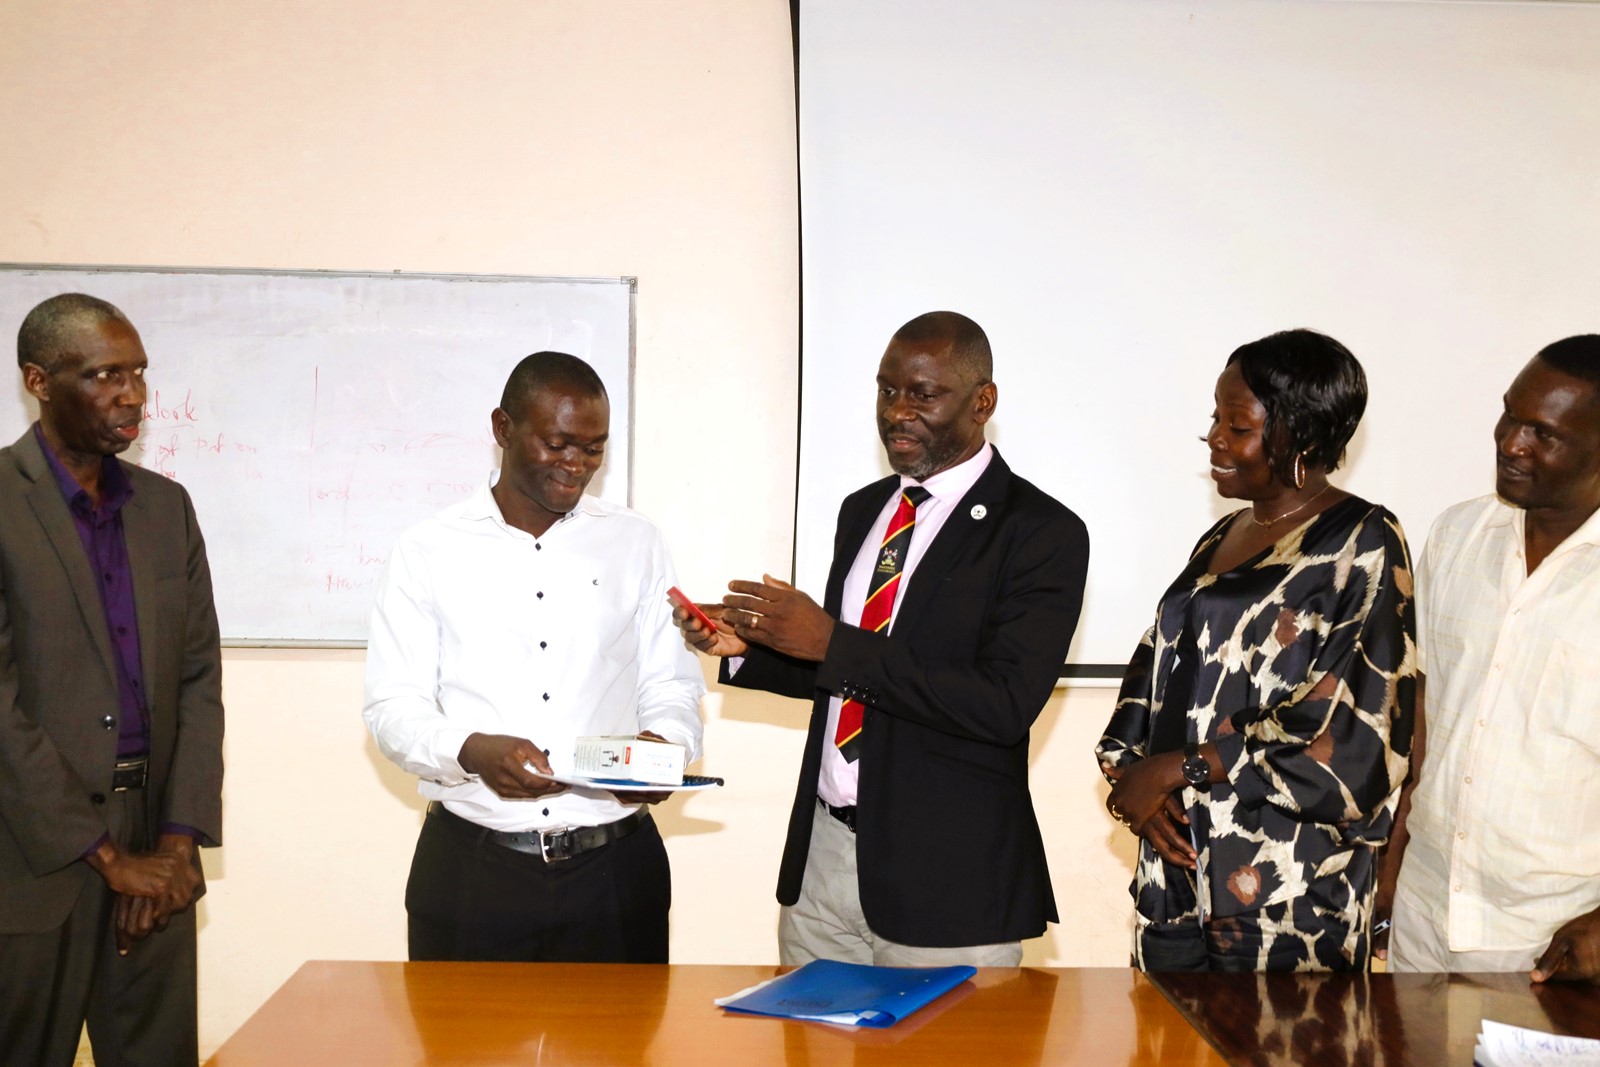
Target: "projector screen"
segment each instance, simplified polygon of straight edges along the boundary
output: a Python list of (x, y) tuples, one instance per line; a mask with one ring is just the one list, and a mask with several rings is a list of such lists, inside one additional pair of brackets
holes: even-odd
[(1233, 348), (1277, 330), (1305, 325), (1350, 346), (1369, 374), (1370, 405), (1335, 483), (1395, 511), (1417, 553), (1443, 507), (1493, 489), (1492, 429), (1511, 378), (1544, 343), (1600, 327), (1600, 6), (1552, 3), (1085, 0), (802, 0), (799, 53), (804, 330), (796, 569), (801, 586), (821, 595), (840, 498), (889, 471), (875, 432), (875, 367), (893, 330), (923, 310), (956, 309), (983, 324), (993, 344), (1000, 405), (989, 435), (1013, 469), (1075, 509), (1093, 540), (1089, 587), (1067, 674), (1113, 677), (1152, 620), (1156, 602), (1210, 522), (1238, 505), (1215, 497), (1204, 444), (1216, 377)]

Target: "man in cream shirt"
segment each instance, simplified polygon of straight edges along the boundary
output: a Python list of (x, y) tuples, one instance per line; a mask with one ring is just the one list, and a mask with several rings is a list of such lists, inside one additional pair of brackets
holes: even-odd
[(368, 650), (366, 720), (383, 754), (421, 779), (421, 791), (430, 801), (407, 885), (408, 939), (411, 959), (666, 963), (670, 877), (664, 845), (639, 795), (567, 787), (539, 775), (570, 770), (576, 737), (640, 733), (684, 746), (687, 763), (699, 754), (703, 681), (697, 662), (679, 641), (666, 596), (675, 576), (660, 532), (640, 514), (583, 494), (604, 459), (610, 411), (603, 385), (588, 364), (570, 355), (543, 351), (519, 362), (490, 421), (504, 456), (502, 470), (473, 496), (405, 533), (393, 552), (374, 607)]
[(1540, 351), (1511, 384), (1497, 428), (1497, 494), (1454, 506), (1436, 521), (1418, 567), (1419, 626), (1426, 662), (1426, 754), (1405, 821), (1409, 844), (1397, 835), (1399, 874), (1394, 903), (1391, 969), (1421, 971), (1531, 970), (1533, 980), (1600, 978), (1600, 511), (1600, 335), (1584, 335), (1557, 342)]

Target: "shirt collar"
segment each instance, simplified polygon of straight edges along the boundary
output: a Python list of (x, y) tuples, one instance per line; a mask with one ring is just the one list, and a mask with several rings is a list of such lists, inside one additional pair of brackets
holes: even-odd
[[(35, 437), (66, 501), (72, 509), (88, 513), (94, 509), (90, 496), (56, 455), (44, 437), (40, 423), (36, 421), (33, 426)], [(134, 486), (121, 465), (114, 456), (103, 456), (102, 461), (101, 508), (116, 513), (134, 494)]]
[[(1554, 550), (1552, 554), (1582, 545), (1600, 545), (1600, 509), (1597, 509)], [(1511, 526), (1520, 543), (1526, 538), (1526, 510), (1507, 503), (1502, 499), (1500, 513), (1490, 518), (1488, 525), (1506, 524)]]
[[(501, 472), (498, 468), (491, 471), (488, 476), (464, 503), (462, 516), (470, 520), (492, 520), (510, 529), (492, 494), (492, 487), (498, 482)], [(567, 514), (552, 524), (552, 530), (580, 516), (603, 517), (605, 512), (594, 498), (586, 494), (581, 496), (577, 505)]]
[(984, 473), (993, 458), (993, 448), (986, 440), (979, 451), (968, 459), (954, 466), (938, 472), (919, 482), (907, 476), (901, 476), (901, 490), (912, 485), (920, 485), (938, 500), (954, 502), (962, 499)]
[(1571, 544), (1587, 544), (1591, 545), (1600, 544), (1600, 509), (1596, 509), (1574, 533), (1567, 538), (1566, 543)]

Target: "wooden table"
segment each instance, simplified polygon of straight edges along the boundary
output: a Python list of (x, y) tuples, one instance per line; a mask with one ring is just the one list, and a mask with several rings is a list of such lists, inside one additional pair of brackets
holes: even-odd
[(1223, 1062), (1145, 976), (1129, 970), (993, 969), (887, 1030), (844, 1030), (820, 1024), (724, 1015), (711, 1002), (778, 974), (773, 966), (693, 966), (312, 962), (305, 964), (208, 1062), (219, 1067), (320, 1067), (324, 1065), (463, 1065), (492, 1064), (701, 1067), (791, 1064), (800, 1067), (903, 1065), (1070, 1064), (1218, 1067)]
[(887, 1030), (846, 1030), (820, 1024), (724, 1015), (711, 1002), (780, 973), (773, 966), (686, 966), (313, 962), (305, 964), (208, 1062), (219, 1067), (355, 1065), (531, 1064), (658, 1067), (786, 1064), (800, 1067), (973, 1064), (1216, 1067), (1224, 1062), (1255, 1065), (1466, 1065), (1482, 1019), (1600, 1039), (1600, 987), (1564, 984), (1535, 988), (1521, 975), (1145, 975), (1125, 969), (993, 969)]
[(1600, 1038), (1600, 988), (1587, 984), (1556, 983), (1534, 987), (1521, 972), (1506, 974), (1374, 974), (1370, 975), (1252, 974), (1158, 974), (1150, 978), (1231, 1063), (1273, 1067), (1305, 1064), (1396, 1067), (1471, 1064), (1473, 1047), (1483, 1019), (1558, 1033)]

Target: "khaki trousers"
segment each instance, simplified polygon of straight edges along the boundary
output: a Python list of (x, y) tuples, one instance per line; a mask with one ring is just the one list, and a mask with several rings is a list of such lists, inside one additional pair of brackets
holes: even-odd
[(900, 944), (873, 933), (864, 917), (859, 898), (855, 833), (817, 805), (814, 815), (811, 841), (800, 895), (795, 905), (782, 908), (779, 926), (780, 961), (785, 965), (799, 966), (817, 959), (882, 966), (942, 966), (963, 964), (982, 967), (1017, 967), (1022, 960), (1021, 942), (959, 947), (923, 947)]

